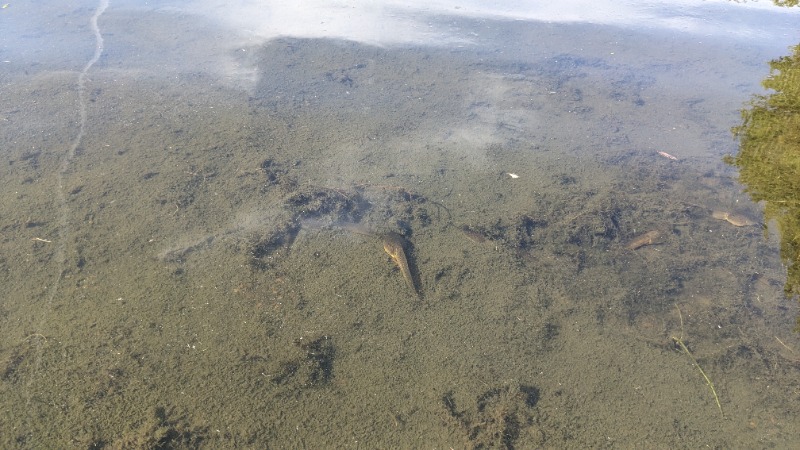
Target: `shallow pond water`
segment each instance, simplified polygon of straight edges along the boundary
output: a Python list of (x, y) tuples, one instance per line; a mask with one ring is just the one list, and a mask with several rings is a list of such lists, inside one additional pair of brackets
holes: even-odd
[(762, 3), (664, 1), (644, 7), (622, 2), (572, 2), (548, 8), (457, 2), (282, 6), (275, 2), (100, 2), (7, 3), (0, 11), (1, 142), (0, 263), (0, 448), (225, 448), (232, 447), (333, 448), (788, 447), (800, 433), (798, 303), (783, 294), (787, 271), (779, 256), (779, 238), (721, 158), (738, 150), (731, 129), (769, 71), (768, 63), (798, 44), (798, 11)]

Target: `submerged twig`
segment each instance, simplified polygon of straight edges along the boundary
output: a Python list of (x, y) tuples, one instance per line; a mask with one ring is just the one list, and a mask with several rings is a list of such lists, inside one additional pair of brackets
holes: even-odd
[(682, 339), (683, 331), (683, 323), (682, 314), (679, 307), (676, 304), (676, 309), (678, 310), (681, 327), (681, 336), (676, 338), (677, 337), (672, 336), (672, 338), (681, 348), (688, 356), (693, 363), (698, 369), (704, 378), (712, 393), (719, 410), (722, 415), (724, 416), (718, 396), (714, 387), (713, 383), (698, 363), (684, 343)]

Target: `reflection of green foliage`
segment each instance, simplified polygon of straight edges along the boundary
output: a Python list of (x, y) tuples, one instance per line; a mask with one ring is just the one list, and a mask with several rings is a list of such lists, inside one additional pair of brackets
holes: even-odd
[(775, 92), (768, 95), (757, 95), (751, 101), (751, 107), (742, 111), (743, 123), (732, 130), (741, 139), (739, 153), (734, 157), (727, 157), (725, 161), (740, 168), (740, 181), (747, 186), (747, 190), (754, 201), (765, 201), (765, 220), (769, 222), (774, 219), (781, 236), (781, 256), (789, 263), (788, 278), (785, 287), (787, 294), (800, 294), (800, 45), (797, 45), (792, 56), (785, 56), (770, 62), (771, 73), (762, 83), (764, 87)]
[[(800, 4), (800, 0), (772, 0), (773, 2), (776, 6), (787, 7), (791, 7), (796, 6)], [(744, 0), (733, 0), (734, 2), (739, 3), (743, 3), (746, 1)]]

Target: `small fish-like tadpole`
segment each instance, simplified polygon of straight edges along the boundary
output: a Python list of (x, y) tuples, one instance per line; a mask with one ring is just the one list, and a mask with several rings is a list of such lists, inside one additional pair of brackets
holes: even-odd
[(393, 232), (388, 232), (382, 235), (382, 239), (385, 251), (392, 259), (399, 268), (408, 286), (413, 292), (415, 296), (419, 296), (419, 291), (417, 287), (411, 271), (406, 253), (409, 243), (404, 237), (397, 233)]

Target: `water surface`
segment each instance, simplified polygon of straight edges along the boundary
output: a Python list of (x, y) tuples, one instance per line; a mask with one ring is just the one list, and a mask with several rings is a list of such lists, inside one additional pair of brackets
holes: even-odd
[[(0, 399), (3, 448), (215, 448), (226, 447), (329, 448), (788, 447), (798, 434), (800, 338), (793, 330), (799, 304), (782, 293), (786, 277), (776, 237), (722, 158), (738, 151), (730, 128), (740, 124), (739, 112), (769, 73), (768, 63), (798, 43), (797, 12), (765, 3), (667, 2), (650, 5), (575, 2), (556, 8), (532, 8), (509, 2), (488, 8), (472, 2), (295, 7), (253, 2), (113, 2), (11, 4), (0, 10), (1, 150), (4, 201), (0, 203)], [(380, 240), (391, 232), (403, 237), (417, 297)]]

